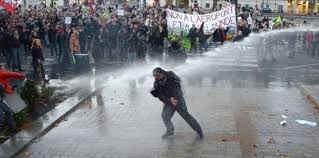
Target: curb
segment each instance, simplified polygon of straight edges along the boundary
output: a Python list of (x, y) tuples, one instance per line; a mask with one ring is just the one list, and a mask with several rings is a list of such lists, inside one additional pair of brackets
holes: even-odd
[(31, 123), (31, 127), (23, 130), (18, 133), (0, 145), (0, 158), (9, 158), (14, 157), (29, 145), (36, 139), (44, 135), (56, 126), (60, 122), (66, 117), (77, 109), (81, 103), (82, 103), (88, 98), (96, 94), (97, 90), (92, 91), (88, 91), (84, 88), (71, 97), (70, 97), (61, 103), (41, 117), (35, 121)]
[(297, 83), (297, 87), (300, 91), (303, 96), (305, 96), (308, 101), (315, 106), (316, 109), (319, 109), (319, 100), (318, 100), (313, 96), (311, 94), (307, 88), (305, 88), (305, 86), (301, 83)]

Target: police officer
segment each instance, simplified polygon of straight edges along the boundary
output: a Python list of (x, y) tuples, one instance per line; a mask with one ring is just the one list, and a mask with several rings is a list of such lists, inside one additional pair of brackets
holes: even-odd
[(152, 90), (151, 89), (151, 94), (155, 97), (159, 98), (164, 104), (163, 110), (162, 113), (162, 118), (165, 125), (167, 129), (166, 133), (162, 136), (162, 138), (166, 138), (172, 135), (174, 135), (174, 127), (171, 121), (171, 120), (176, 110), (184, 120), (190, 125), (192, 129), (196, 131), (201, 139), (204, 137), (202, 130), (199, 124), (188, 112), (185, 100), (183, 96), (183, 93), (181, 89), (180, 79), (174, 72), (170, 71), (166, 71), (161, 68), (158, 67), (153, 70), (153, 76), (155, 77), (154, 86)]

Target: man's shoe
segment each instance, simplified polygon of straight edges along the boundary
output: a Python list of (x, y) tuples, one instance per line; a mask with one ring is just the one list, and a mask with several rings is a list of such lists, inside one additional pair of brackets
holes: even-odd
[(174, 132), (166, 132), (166, 133), (162, 135), (163, 140), (164, 139), (169, 137), (170, 136), (174, 135)]
[(204, 134), (202, 132), (198, 134), (200, 139), (203, 139), (204, 138)]

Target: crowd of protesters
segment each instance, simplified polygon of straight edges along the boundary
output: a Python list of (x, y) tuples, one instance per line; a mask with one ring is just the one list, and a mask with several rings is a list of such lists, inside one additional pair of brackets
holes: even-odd
[[(69, 7), (61, 9), (40, 6), (25, 10), (17, 9), (16, 14), (9, 15), (4, 12), (1, 13), (0, 21), (1, 33), (0, 37), (1, 43), (0, 48), (2, 53), (6, 58), (7, 64), (10, 69), (22, 71), (20, 55), (32, 55), (33, 59), (33, 67), (35, 71), (39, 69), (43, 71), (43, 51), (48, 52), (53, 56), (57, 56), (57, 62), (67, 67), (72, 63), (72, 54), (81, 53), (88, 53), (90, 50), (95, 60), (111, 61), (118, 60), (132, 62), (138, 60), (144, 60), (147, 52), (151, 52), (154, 55), (161, 55), (164, 50), (169, 51), (170, 42), (174, 42), (168, 35), (168, 31), (167, 24), (165, 19), (166, 13), (164, 8), (154, 7), (147, 7), (138, 9), (134, 7), (124, 6), (125, 15), (118, 15), (116, 8), (96, 7), (93, 14), (88, 6), (82, 5), (73, 5)], [(206, 49), (209, 43), (208, 40), (221, 44), (226, 40), (233, 38), (227, 34), (228, 28), (218, 28), (213, 34), (209, 35), (205, 34), (202, 27), (198, 29), (194, 27), (189, 31), (184, 33), (191, 43), (191, 50), (195, 52), (199, 49), (201, 53), (202, 47)], [(252, 24), (246, 22), (247, 18), (243, 13), (242, 22), (238, 22), (238, 35), (244, 37), (248, 36), (253, 27), (260, 29), (265, 26), (255, 22)], [(173, 7), (169, 8), (187, 13), (200, 14), (207, 13), (199, 9), (189, 9)], [(182, 47), (183, 43), (175, 41), (173, 46)], [(65, 22), (68, 17), (70, 18), (70, 24)], [(236, 37), (235, 40), (240, 40), (242, 37)]]
[[(88, 5), (78, 5), (74, 4), (66, 8), (48, 8), (43, 5), (23, 10), (18, 6), (15, 14), (9, 14), (2, 12), (0, 18), (0, 53), (6, 57), (7, 66), (12, 70), (22, 71), (21, 62), (21, 55), (32, 56), (32, 64), (35, 76), (44, 79), (45, 75), (45, 71), (43, 67), (44, 56), (44, 52), (56, 57), (58, 63), (67, 69), (71, 67), (74, 62), (74, 54), (82, 53), (84, 54), (91, 53), (96, 62), (117, 61), (132, 63), (136, 61), (144, 61), (147, 54), (155, 56), (159, 56), (166, 52), (169, 54), (183, 54), (187, 50), (193, 53), (202, 52), (207, 49), (210, 45), (217, 47), (224, 44), (225, 41), (230, 40), (237, 42), (248, 36), (252, 32), (261, 32), (281, 28), (293, 27), (293, 25), (284, 21), (282, 17), (277, 17), (274, 21), (267, 17), (263, 17), (258, 10), (246, 10), (238, 14), (237, 27), (234, 29), (220, 27), (209, 34), (205, 33), (203, 29), (203, 25), (199, 28), (193, 27), (187, 32), (181, 33), (179, 37), (174, 37), (168, 30), (167, 25), (165, 8), (157, 7), (148, 7), (138, 8), (134, 6), (124, 5), (120, 8), (124, 13), (118, 13), (118, 6), (114, 7), (95, 6), (93, 11)], [(166, 6), (171, 9), (189, 14), (204, 14), (212, 11), (206, 11), (200, 8), (193, 9), (191, 8), (187, 9), (182, 7)], [(312, 42), (315, 43), (318, 38), (315, 34)], [(314, 52), (318, 49), (314, 43)]]

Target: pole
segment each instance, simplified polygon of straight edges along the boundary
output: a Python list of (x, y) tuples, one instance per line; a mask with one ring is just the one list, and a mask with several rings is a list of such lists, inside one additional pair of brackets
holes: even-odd
[(275, 0), (275, 11), (277, 15), (277, 0)]

